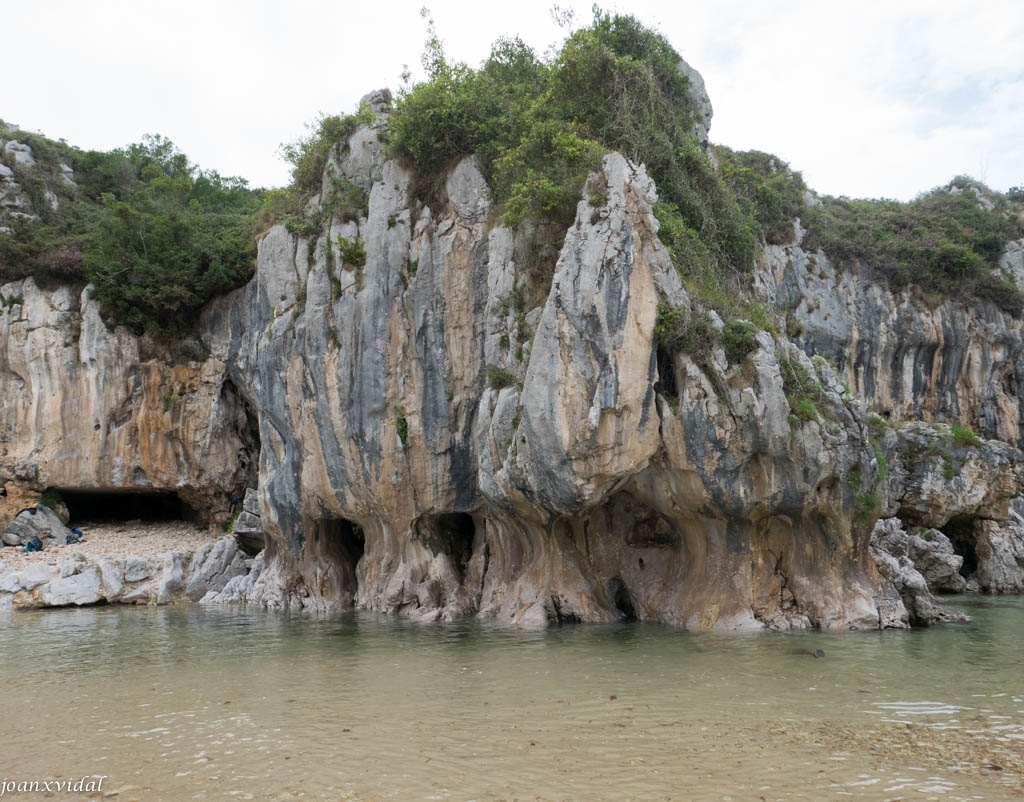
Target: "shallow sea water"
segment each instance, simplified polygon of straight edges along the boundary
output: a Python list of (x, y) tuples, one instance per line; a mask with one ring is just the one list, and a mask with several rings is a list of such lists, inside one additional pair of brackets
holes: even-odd
[[(425, 624), (360, 613), (321, 619), (246, 609), (191, 606), (155, 608), (116, 607), (0, 613), (0, 718), (7, 734), (0, 755), (0, 781), (48, 780), (103, 775), (103, 793), (118, 792), (117, 800), (793, 800), (1008, 800), (1024, 798), (1024, 598), (958, 597), (974, 622), (922, 631), (783, 634), (697, 634), (655, 625), (574, 625), (542, 632), (509, 630), (482, 623)], [(0, 800), (50, 798), (7, 792)], [(73, 799), (84, 795), (55, 793), (52, 798)]]

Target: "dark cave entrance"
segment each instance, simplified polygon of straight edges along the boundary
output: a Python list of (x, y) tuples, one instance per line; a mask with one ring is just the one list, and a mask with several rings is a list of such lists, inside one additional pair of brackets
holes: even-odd
[(960, 569), (960, 573), (966, 580), (976, 573), (978, 566), (978, 557), (975, 545), (974, 518), (953, 518), (941, 530), (949, 539), (956, 554), (963, 557), (963, 563)]
[(353, 521), (341, 518), (326, 518), (312, 521), (312, 537), (316, 548), (337, 568), (339, 575), (339, 595), (348, 595), (350, 600), (358, 593), (358, 582), (357, 567), (365, 552), (365, 537), (362, 527)]
[(633, 603), (627, 587), (620, 577), (615, 577), (609, 581), (607, 590), (608, 596), (622, 616), (622, 620), (629, 622), (637, 621), (637, 617)]
[(656, 358), (658, 374), (658, 380), (655, 385), (655, 392), (672, 399), (678, 399), (679, 394), (676, 376), (675, 354), (659, 344), (656, 349)]
[(175, 491), (94, 490), (77, 490), (57, 489), (68, 510), (71, 523), (85, 522), (106, 523), (134, 521), (161, 522), (186, 520), (195, 521), (198, 517), (195, 510), (183, 501)]
[(458, 574), (460, 582), (464, 580), (469, 561), (472, 555), (476, 532), (476, 525), (472, 516), (467, 513), (456, 512), (425, 516), (417, 522), (416, 530), (419, 539), (427, 545), (435, 555), (441, 553), (448, 556), (453, 568)]

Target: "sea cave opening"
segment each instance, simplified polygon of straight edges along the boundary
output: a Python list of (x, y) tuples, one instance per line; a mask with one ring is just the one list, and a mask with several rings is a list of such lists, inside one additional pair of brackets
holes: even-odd
[(71, 523), (111, 523), (133, 521), (156, 522), (181, 521), (195, 521), (198, 517), (195, 510), (181, 499), (177, 493), (172, 491), (101, 490), (55, 489), (67, 507)]
[(469, 561), (472, 555), (476, 532), (476, 525), (472, 516), (463, 512), (454, 512), (425, 516), (417, 522), (418, 537), (436, 554), (441, 553), (447, 555), (461, 582), (465, 576)]
[(312, 521), (312, 535), (315, 547), (337, 568), (339, 575), (339, 593), (353, 600), (358, 592), (358, 580), (357, 567), (365, 552), (365, 533), (358, 523), (342, 518), (324, 518)]
[(978, 565), (978, 557), (975, 545), (974, 518), (953, 518), (941, 530), (949, 539), (956, 554), (963, 557), (963, 562), (959, 572), (964, 578), (968, 579), (976, 573)]
[(628, 589), (620, 577), (615, 577), (608, 582), (608, 595), (624, 621), (632, 622), (637, 620), (635, 609)]

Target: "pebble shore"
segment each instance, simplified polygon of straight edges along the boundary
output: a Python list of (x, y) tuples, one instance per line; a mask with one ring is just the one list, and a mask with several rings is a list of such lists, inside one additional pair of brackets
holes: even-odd
[(103, 556), (120, 561), (131, 555), (145, 558), (167, 552), (180, 551), (194, 552), (205, 544), (213, 543), (226, 535), (221, 529), (198, 529), (195, 524), (184, 521), (146, 522), (137, 520), (124, 522), (84, 522), (75, 524), (85, 533), (82, 542), (75, 544), (60, 544), (51, 546), (40, 552), (24, 553), (20, 547), (0, 547), (0, 560), (6, 567), (17, 570), (36, 563), (56, 564), (58, 560), (75, 553), (82, 554), (89, 562)]

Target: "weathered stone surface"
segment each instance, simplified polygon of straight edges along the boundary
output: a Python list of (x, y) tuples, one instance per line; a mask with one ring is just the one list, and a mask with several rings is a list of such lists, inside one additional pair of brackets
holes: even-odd
[(931, 594), (925, 577), (919, 572), (906, 552), (909, 539), (898, 518), (878, 520), (873, 530), (870, 551), (882, 575), (888, 580), (893, 592), (880, 594), (888, 603), (878, 605), (883, 626), (899, 626), (903, 616), (892, 602), (897, 594), (902, 600), (907, 614), (906, 622), (914, 626), (927, 626), (939, 623), (969, 621), (968, 617), (961, 612), (943, 607)]
[(156, 594), (155, 603), (160, 604), (168, 604), (184, 589), (184, 576), (183, 559), (186, 555), (176, 552), (170, 552), (163, 555), (161, 573), (156, 582)]
[(58, 564), (59, 573), (61, 578), (65, 578), (71, 576), (79, 571), (84, 566), (85, 560), (84, 554), (76, 553), (72, 553), (61, 558)]
[(967, 582), (960, 572), (964, 561), (963, 557), (955, 553), (952, 543), (940, 530), (928, 529), (911, 535), (908, 540), (908, 555), (918, 571), (924, 576), (931, 592), (962, 593), (966, 588)]
[(192, 601), (198, 601), (211, 591), (220, 592), (231, 579), (246, 573), (244, 556), (233, 538), (228, 537), (203, 547), (194, 554), (188, 568), (188, 581), (186, 587), (186, 594)]
[(242, 513), (237, 517), (231, 530), (239, 547), (246, 555), (254, 556), (262, 551), (265, 546), (265, 541), (258, 491), (254, 488), (248, 488), (245, 494)]
[(147, 559), (133, 555), (129, 555), (126, 559), (124, 578), (125, 581), (131, 583), (138, 582), (149, 578), (150, 574), (150, 567)]
[(20, 571), (18, 577), (18, 581), (21, 587), (26, 590), (31, 590), (40, 585), (50, 582), (54, 577), (54, 571), (49, 565), (43, 564), (34, 564)]
[(78, 573), (52, 581), (42, 587), (41, 598), (44, 605), (49, 606), (85, 605), (95, 603), (102, 598), (100, 570), (91, 565), (84, 568)]
[(694, 131), (694, 137), (702, 146), (708, 147), (709, 131), (713, 114), (712, 104), (708, 95), (702, 75), (685, 61), (680, 61), (679, 70), (688, 78), (688, 85), (687, 90), (689, 98), (695, 110)]
[[(178, 492), (207, 518), (225, 517), (231, 492), (257, 484), (253, 462), (259, 442), (258, 494), (247, 494), (234, 533), (250, 551), (265, 545), (244, 577), (245, 557), (220, 544), (197, 555), (164, 554), (149, 567), (126, 559), (120, 592), (117, 565), (98, 566), (102, 590), (128, 602), (165, 603), (184, 598), (318, 609), (356, 606), (428, 620), (473, 615), (526, 626), (634, 618), (702, 628), (885, 627), (954, 619), (931, 598), (926, 582), (956, 584), (958, 551), (991, 545), (986, 582), (1012, 585), (1016, 542), (1008, 533), (1009, 499), (1021, 492), (1024, 456), (1004, 443), (962, 444), (940, 425), (900, 426), (880, 437), (839, 379), (894, 421), (917, 416), (963, 421), (989, 437), (1020, 442), (1020, 323), (986, 308), (981, 315), (950, 302), (931, 309), (871, 283), (863, 271), (839, 272), (798, 245), (769, 247), (755, 277), (759, 293), (793, 318), (795, 343), (763, 331), (745, 364), (730, 364), (721, 346), (698, 354), (667, 353), (653, 336), (659, 305), (687, 307), (690, 301), (656, 233), (655, 188), (643, 169), (612, 153), (588, 185), (560, 251), (538, 243), (560, 240), (562, 232), (500, 226), (476, 160), (456, 164), (429, 208), (412, 199), (410, 172), (385, 156), (387, 97), (367, 98), (378, 118), (332, 152), (310, 213), (328, 209), (336, 178), (367, 190), (368, 207), (326, 222), (316, 242), (275, 227), (261, 239), (254, 281), (207, 307), (200, 325), (205, 359), (182, 364), (145, 356), (145, 344), (124, 331), (107, 331), (87, 293), (40, 289), (29, 280), (3, 289), (23, 301), (0, 312), (0, 431), (9, 433), (0, 473), (23, 488), (144, 488)], [(784, 362), (799, 364), (815, 384), (817, 415), (805, 422), (792, 415), (782, 379)], [(876, 495), (883, 514), (947, 533), (947, 545), (907, 536), (898, 521), (868, 549)], [(690, 75), (700, 140), (706, 141), (711, 109), (698, 76)], [(338, 264), (338, 237), (364, 241), (365, 265)], [(873, 431), (889, 461), (888, 479), (868, 439)], [(13, 604), (42, 604), (36, 590), (17, 590)], [(839, 376), (821, 355), (835, 357)]]
[(253, 488), (247, 488), (245, 492), (243, 503), (243, 511), (250, 515), (258, 518), (261, 514), (259, 497), (257, 489)]
[(96, 561), (96, 565), (99, 570), (101, 578), (101, 595), (108, 602), (115, 602), (119, 600), (123, 591), (125, 579), (125, 561), (106, 557), (102, 557)]
[[(845, 383), (856, 397), (863, 399), (868, 412), (896, 421), (947, 420), (963, 423), (988, 438), (1019, 446), (1024, 445), (1024, 323), (990, 304), (967, 306), (955, 297), (938, 304), (929, 303), (910, 289), (894, 292), (875, 279), (869, 269), (850, 267), (838, 270), (821, 250), (811, 253), (800, 246), (804, 231), (798, 227), (798, 244), (781, 246), (769, 245), (755, 280), (763, 297), (786, 315), (793, 341), (806, 351), (834, 360)], [(1018, 263), (1018, 244), (1010, 243), (1004, 258), (1008, 272)]]
[(1024, 526), (1016, 520), (1002, 522), (989, 520), (979, 520), (974, 523), (977, 564), (976, 574), (972, 577), (980, 590), (995, 593), (1024, 593)]
[(20, 306), (0, 309), (0, 429), (6, 438), (0, 456), (0, 479), (13, 477), (39, 491), (48, 486), (99, 490), (136, 489), (174, 491), (196, 511), (200, 520), (227, 521), (231, 488), (252, 483), (256, 460), (252, 415), (218, 360), (179, 362), (143, 356), (140, 340), (125, 329), (109, 330), (102, 321), (97, 303), (89, 299), (89, 288), (77, 290), (64, 286), (41, 290), (31, 278), (0, 287), (4, 295), (22, 298)]
[(45, 545), (49, 543), (64, 543), (66, 536), (71, 533), (64, 525), (56, 513), (45, 506), (40, 504), (18, 513), (14, 519), (7, 525), (2, 535), (3, 544), (14, 546), (21, 546), (27, 543), (34, 537), (38, 537)]
[[(755, 382), (719, 350), (698, 363), (686, 356), (657, 358), (653, 332), (659, 302), (684, 306), (689, 300), (660, 241), (651, 208), (657, 192), (643, 170), (616, 155), (607, 157), (599, 180), (607, 202), (596, 208), (583, 200), (560, 253), (540, 254), (555, 269), (551, 285), (532, 283), (524, 265), (534, 234), (493, 225), (486, 188), (472, 159), (463, 161), (448, 178), (448, 205), (412, 212), (407, 171), (384, 158), (375, 127), (355, 132), (344, 157), (329, 161), (324, 192), (335, 174), (369, 188), (369, 210), (356, 222), (335, 223), (313, 248), (276, 227), (260, 243), (257, 276), (249, 286), (205, 310), (203, 326), (212, 355), (226, 364), (233, 382), (259, 412), (261, 449), (259, 483), (266, 536), (265, 567), (256, 579), (232, 580), (218, 596), (274, 607), (363, 607), (425, 619), (475, 615), (523, 625), (630, 617), (708, 628), (878, 626), (881, 580), (867, 554), (868, 527), (851, 523), (852, 495), (846, 478), (855, 467), (870, 479), (875, 469), (859, 419), (831, 370), (763, 333), (751, 361)], [(776, 351), (804, 363), (823, 384), (822, 420), (797, 425), (791, 422)], [(333, 285), (324, 251), (338, 235), (363, 238), (368, 258), (359, 273), (343, 270)], [(506, 387), (487, 387), (498, 374)]]
[(14, 593), (22, 589), (18, 576), (18, 572), (11, 568), (7, 567), (0, 563), (0, 593)]
[(27, 144), (12, 140), (5, 143), (4, 148), (5, 152), (15, 159), (15, 163), (27, 166), (35, 166), (35, 161), (31, 147)]
[(215, 590), (208, 591), (199, 601), (204, 604), (215, 603), (241, 603), (257, 601), (256, 597), (255, 588), (264, 568), (264, 552), (260, 552), (247, 567), (247, 572), (230, 579), (219, 592)]
[(158, 584), (156, 580), (151, 580), (124, 592), (119, 600), (126, 604), (146, 604), (157, 603)]
[(890, 474), (886, 489), (887, 507), (885, 514), (898, 516), (909, 524), (939, 529), (947, 525), (951, 520), (980, 518), (1004, 520), (1008, 517), (1010, 500), (1019, 494), (1024, 481), (1024, 454), (1012, 446), (993, 440), (972, 445), (957, 441), (947, 425), (917, 422), (887, 430), (880, 443), (888, 458)]

